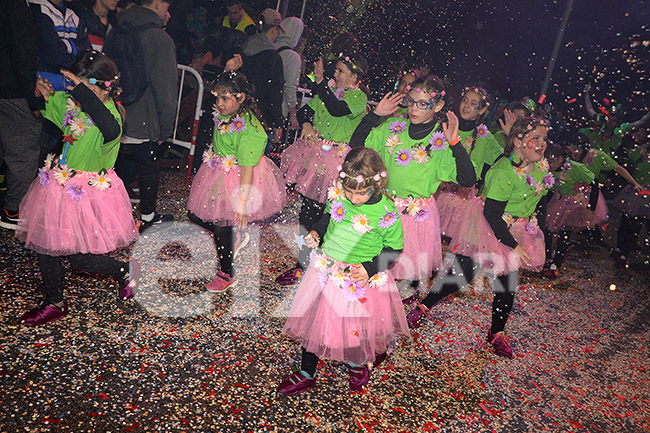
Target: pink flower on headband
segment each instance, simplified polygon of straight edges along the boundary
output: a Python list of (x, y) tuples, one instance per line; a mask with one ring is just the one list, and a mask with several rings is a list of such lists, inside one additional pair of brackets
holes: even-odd
[(436, 92), (431, 92), (431, 94), (430, 94), (432, 98), (435, 98), (437, 94)]
[(407, 85), (406, 88), (409, 92), (411, 89), (411, 85)]
[(338, 165), (336, 168), (338, 172), (342, 171), (342, 165)]
[(418, 93), (422, 92), (421, 91), (421, 88), (417, 88), (414, 90)]
[(363, 183), (364, 179), (362, 175), (358, 175), (355, 179), (357, 182), (358, 183)]
[(105, 87), (109, 87), (111, 86), (111, 82), (109, 81), (105, 81), (104, 83)]
[(350, 61), (350, 59), (347, 55), (345, 58), (345, 61)]
[(446, 92), (444, 90), (442, 91), (441, 92), (441, 96), (445, 96)]
[(342, 171), (339, 173), (339, 175), (341, 178), (345, 178), (346, 177), (346, 173)]

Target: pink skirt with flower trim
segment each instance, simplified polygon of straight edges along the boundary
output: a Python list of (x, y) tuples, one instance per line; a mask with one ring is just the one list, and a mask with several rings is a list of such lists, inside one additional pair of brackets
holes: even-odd
[[(646, 194), (638, 194), (632, 186), (628, 185), (619, 192), (615, 198), (614, 202), (614, 206), (626, 213), (628, 216), (635, 217), (642, 217), (650, 219), (650, 195)], [(650, 190), (650, 185), (643, 185), (643, 189), (646, 191)]]
[(436, 199), (440, 220), (441, 234), (452, 239), (458, 235), (466, 210), (469, 204), (468, 199), (476, 197), (476, 188), (473, 186), (468, 188), (460, 186), (456, 184), (450, 183), (439, 189), (436, 195)]
[(298, 140), (282, 153), (281, 169), (285, 176), (285, 183), (290, 184), (296, 184), (296, 190), (301, 194), (320, 203), (326, 203), (328, 189), (338, 177), (337, 167), (343, 164), (345, 157), (351, 148), (346, 143), (336, 143), (332, 141), (320, 139), (318, 144), (311, 146), (306, 144), (304, 140)]
[(608, 209), (603, 194), (599, 192), (596, 209), (593, 211), (588, 208), (589, 195), (592, 187), (587, 185), (584, 194), (581, 192), (567, 196), (562, 196), (557, 193), (550, 199), (547, 207), (546, 228), (554, 233), (566, 230), (579, 230), (587, 228), (593, 229), (608, 220)]
[[(206, 222), (211, 222), (226, 226), (235, 225), (235, 209), (239, 200), (240, 174), (241, 168), (235, 165), (227, 171), (220, 164), (210, 165), (211, 159), (201, 165), (193, 181), (187, 203), (187, 208), (202, 220)], [(263, 220), (281, 211), (286, 203), (286, 192), (280, 171), (275, 164), (266, 157), (262, 157), (258, 165), (254, 167), (254, 175), (250, 195), (247, 203), (248, 221), (251, 222)]]
[(16, 231), (16, 237), (25, 241), (25, 247), (43, 254), (54, 256), (70, 255), (79, 253), (104, 254), (128, 245), (139, 236), (132, 213), (131, 203), (122, 181), (112, 169), (108, 171), (101, 182), (95, 182), (101, 177), (95, 172), (86, 172), (78, 171), (62, 185), (54, 176), (55, 170), (41, 169), (21, 202), (19, 211), (20, 217)]
[[(381, 272), (375, 276), (376, 280), (371, 281), (361, 288), (353, 286), (349, 274), (344, 270), (351, 265), (333, 260), (323, 254), (319, 255), (312, 254), (312, 260), (293, 299), (287, 321), (284, 326), (282, 332), (299, 342), (308, 351), (322, 358), (356, 364), (363, 364), (374, 361), (376, 355), (386, 351), (395, 335), (410, 335), (401, 298), (393, 278), (388, 272)], [(320, 260), (330, 261), (329, 266)]]
[[(390, 272), (395, 279), (425, 280), (431, 278), (433, 271), (439, 269), (442, 263), (442, 252), (440, 232), (440, 221), (436, 201), (432, 195), (428, 198), (412, 199), (404, 199), (396, 198), (395, 203), (401, 218), (404, 234), (404, 248), (398, 259), (390, 268)], [(405, 208), (412, 209), (406, 215), (402, 212)]]
[(514, 250), (498, 241), (491, 227), (483, 215), (484, 203), (481, 197), (468, 200), (469, 203), (459, 235), (451, 240), (450, 247), (454, 253), (470, 257), (486, 271), (494, 276), (506, 275), (518, 269), (522, 268), (537, 272), (541, 271), (545, 261), (545, 245), (543, 233), (535, 219), (520, 218), (513, 222), (509, 229), (514, 239), (525, 249), (531, 260), (524, 265), (520, 265), (518, 258)]

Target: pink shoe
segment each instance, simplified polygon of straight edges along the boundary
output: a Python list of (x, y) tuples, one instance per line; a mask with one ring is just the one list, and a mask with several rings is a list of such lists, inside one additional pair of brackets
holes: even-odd
[(277, 391), (283, 395), (288, 396), (300, 394), (304, 392), (309, 391), (316, 386), (316, 378), (308, 378), (301, 372), (303, 371), (299, 371), (291, 374), (286, 378), (284, 379), (282, 383), (278, 386)]
[(407, 318), (408, 326), (412, 329), (416, 329), (420, 327), (425, 316), (429, 313), (430, 309), (424, 305), (416, 301), (416, 307), (408, 314)]
[(295, 267), (286, 271), (277, 277), (275, 281), (279, 284), (285, 286), (290, 285), (294, 285), (298, 283), (304, 273), (300, 268)]
[(370, 376), (370, 371), (367, 366), (355, 367), (350, 366), (349, 369), (350, 376), (349, 381), (350, 389), (354, 391), (358, 391), (362, 390), (365, 385), (369, 382)]
[(134, 296), (133, 289), (137, 284), (137, 279), (141, 272), (141, 268), (138, 260), (132, 259), (129, 263), (131, 269), (126, 278), (127, 280), (124, 286), (119, 288), (118, 292), (118, 296), (122, 301), (126, 301)]
[(37, 307), (22, 315), (21, 319), (24, 325), (30, 327), (38, 326), (46, 323), (56, 321), (64, 317), (68, 314), (68, 305), (65, 301), (62, 307), (60, 308), (54, 305), (47, 303), (47, 301), (42, 301)]
[(510, 337), (500, 332), (496, 334), (492, 334), (489, 330), (487, 337), (488, 342), (493, 345), (496, 354), (502, 357), (513, 358), (513, 351), (510, 342)]
[(213, 281), (206, 284), (205, 287), (207, 291), (219, 293), (223, 292), (234, 282), (234, 278), (227, 274), (220, 271), (218, 271), (216, 277)]

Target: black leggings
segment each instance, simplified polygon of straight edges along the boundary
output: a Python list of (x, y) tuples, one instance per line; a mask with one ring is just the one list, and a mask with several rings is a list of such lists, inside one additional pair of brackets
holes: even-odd
[[(456, 260), (451, 270), (447, 273), (439, 273), (435, 280), (430, 293), (422, 302), (426, 307), (430, 308), (451, 294), (470, 283), (479, 270), (478, 265), (474, 263), (470, 257), (460, 255), (456, 255)], [(519, 271), (514, 271), (509, 274), (497, 277), (493, 282), (494, 288), (494, 295), (492, 309), (492, 316), (491, 333), (495, 333), (503, 331), (513, 304), (518, 281)], [(443, 281), (446, 279), (454, 281)], [(453, 274), (453, 278), (449, 276)]]
[(617, 236), (617, 246), (621, 253), (626, 257), (637, 248), (637, 239), (645, 222), (647, 228), (650, 232), (650, 220), (642, 217), (634, 217), (630, 216), (625, 213), (622, 213), (622, 217)]
[[(117, 279), (120, 287), (126, 284), (125, 280), (129, 271), (129, 267), (128, 263), (119, 261), (105, 255), (85, 254), (76, 254), (68, 257), (72, 268), (81, 271), (109, 275)], [(62, 285), (63, 275), (63, 268), (61, 262), (61, 257), (38, 254), (38, 260), (43, 280), (45, 287), (46, 301), (50, 303), (59, 303), (63, 301), (63, 289)]]
[(309, 374), (314, 377), (317, 369), (319, 358), (313, 353), (307, 351), (303, 346), (302, 351), (301, 369)]
[(559, 269), (562, 265), (569, 247), (569, 239), (571, 235), (572, 231), (561, 231), (556, 234), (557, 238), (555, 249), (553, 249), (553, 244), (554, 234), (547, 230), (544, 231), (546, 250), (546, 262), (550, 264), (551, 260)]
[[(321, 217), (325, 208), (325, 205), (302, 195), (301, 194), (302, 202), (299, 214), (299, 225), (300, 235), (304, 237), (308, 234), (309, 230)], [(306, 270), (309, 264), (309, 256), (311, 249), (306, 247), (299, 249), (297, 267), (303, 270)]]
[(199, 218), (192, 212), (188, 212), (188, 216), (191, 221), (209, 231), (213, 234), (215, 244), (221, 267), (221, 271), (229, 275), (234, 277), (233, 262), (234, 230), (234, 226), (219, 226), (213, 223), (204, 221)]

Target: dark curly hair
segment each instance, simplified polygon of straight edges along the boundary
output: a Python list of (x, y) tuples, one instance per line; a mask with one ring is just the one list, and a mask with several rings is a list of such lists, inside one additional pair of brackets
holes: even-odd
[(262, 124), (265, 129), (269, 129), (261, 114), (254, 97), (255, 90), (253, 85), (248, 82), (244, 74), (234, 71), (228, 71), (223, 73), (218, 77), (215, 80), (212, 87), (214, 91), (220, 90), (228, 92), (234, 95), (242, 93), (245, 97), (236, 115), (240, 115), (246, 112), (254, 114)]

